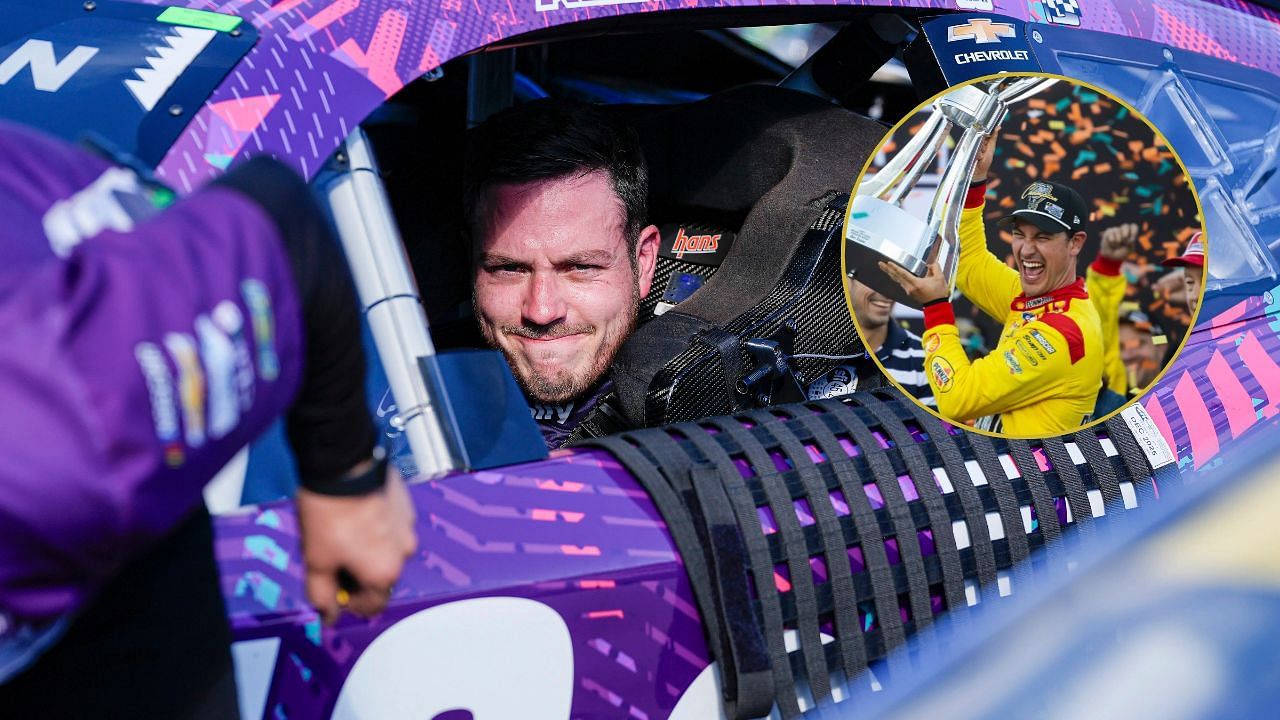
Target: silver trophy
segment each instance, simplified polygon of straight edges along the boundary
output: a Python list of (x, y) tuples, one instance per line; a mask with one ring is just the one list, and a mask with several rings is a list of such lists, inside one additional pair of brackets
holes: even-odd
[[(954, 293), (959, 251), (958, 227), (965, 194), (984, 138), (996, 130), (1004, 120), (1009, 105), (1035, 95), (1058, 81), (1052, 78), (1020, 77), (958, 87), (936, 100), (923, 127), (879, 171), (862, 179), (845, 220), (847, 274), (887, 297), (915, 308), (916, 304), (901, 287), (878, 268), (879, 261), (894, 262), (921, 278), (931, 264), (937, 261)], [(962, 131), (923, 220), (902, 207), (904, 201), (926, 172), (935, 165), (954, 127)]]

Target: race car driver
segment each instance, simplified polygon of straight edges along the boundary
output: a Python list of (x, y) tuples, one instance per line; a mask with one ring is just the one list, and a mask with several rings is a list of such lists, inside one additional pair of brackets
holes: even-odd
[(236, 717), (236, 702), (227, 623), (201, 489), (214, 473), (283, 409), (305, 487), (297, 496), (309, 595), (328, 621), (342, 603), (365, 615), (383, 608), (405, 557), (415, 549), (411, 509), (402, 482), (375, 455), (375, 433), (364, 402), (359, 313), (344, 260), (301, 179), (273, 161), (252, 161), (166, 209), (173, 194), (97, 157), (18, 126), (0, 123), (0, 336), (0, 577), (0, 714), (16, 717)]
[(948, 284), (936, 264), (921, 279), (897, 265), (883, 262), (879, 266), (924, 307), (926, 331), (924, 335), (925, 367), (941, 415), (954, 421), (967, 422), (993, 416), (986, 429), (1023, 437), (1041, 437), (1071, 430), (1091, 419), (1103, 380), (1102, 326), (1082, 279), (1076, 275), (1077, 259), (1086, 238), (1087, 206), (1075, 190), (1054, 182), (1036, 181), (1023, 190), (1012, 213), (1002, 221), (1010, 228), (1016, 269), (1008, 267), (987, 248), (983, 216), (987, 178), (996, 138), (989, 137), (976, 164), (960, 222), (960, 251), (957, 280), (960, 291), (990, 316), (1005, 323), (999, 341), (991, 354), (970, 363), (961, 345)]
[(610, 389), (606, 374), (616, 353), (634, 329), (639, 302), (650, 292), (660, 234), (647, 220), (648, 176), (636, 133), (592, 106), (549, 99), (520, 105), (491, 117), (474, 131), (467, 159), (464, 202), (473, 245), (473, 303), (477, 322), (487, 343), (502, 352), (525, 393), (549, 448), (560, 447)]

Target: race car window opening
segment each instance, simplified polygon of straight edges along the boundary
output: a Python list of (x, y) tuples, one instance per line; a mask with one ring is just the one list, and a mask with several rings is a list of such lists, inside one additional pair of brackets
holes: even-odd
[[(363, 125), (376, 152), (396, 220), (400, 224), (434, 340), (440, 348), (480, 346), (470, 315), (470, 288), (467, 273), (466, 243), (460, 217), (461, 197), (460, 178), (468, 108), (481, 104), (495, 106), (503, 103), (470, 97), (472, 92), (490, 85), (470, 81), (473, 55), (446, 63), (433, 80), (411, 83), (371, 115)], [(747, 84), (776, 85), (784, 80), (788, 69), (724, 29), (687, 30), (682, 28), (650, 33), (613, 34), (514, 47), (509, 90), (493, 85), (500, 94), (511, 92), (516, 103), (547, 96), (574, 98), (594, 103), (667, 105), (692, 101), (722, 89)], [(885, 81), (872, 77), (876, 69), (866, 68), (867, 80), (848, 109), (887, 120), (895, 119), (916, 105), (913, 90), (896, 75)], [(655, 219), (700, 220), (733, 230), (741, 219), (686, 215), (675, 209), (654, 208)], [(867, 24), (868, 13), (845, 13), (842, 17), (856, 17), (850, 24)], [(656, 57), (649, 49), (664, 48)]]

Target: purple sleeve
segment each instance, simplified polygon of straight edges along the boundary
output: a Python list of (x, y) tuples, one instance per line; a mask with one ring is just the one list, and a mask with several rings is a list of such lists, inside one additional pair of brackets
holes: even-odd
[[(0, 468), (0, 611), (23, 623), (43, 623), (71, 611), (131, 554), (168, 532), (200, 502), (203, 484), (288, 405), (297, 387), (302, 354), (299, 302), (276, 225), (254, 201), (231, 189), (211, 187), (125, 229), (107, 229), (75, 245), (61, 258), (50, 252), (40, 219), (84, 188), (44, 183), (45, 197), (32, 198), (28, 178), (5, 173), (43, 152), (67, 153), (66, 146), (25, 142), (20, 148), (0, 126), (0, 207), (10, 227), (0, 229), (0, 245), (28, 250), (22, 273), (0, 271)], [(107, 195), (72, 210), (84, 215), (114, 210), (93, 205)], [(22, 199), (7, 192), (16, 185), (28, 188)]]

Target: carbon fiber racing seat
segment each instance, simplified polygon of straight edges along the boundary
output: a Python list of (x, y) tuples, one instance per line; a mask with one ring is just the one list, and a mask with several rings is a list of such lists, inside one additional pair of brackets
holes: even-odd
[(621, 349), (611, 371), (615, 389), (613, 406), (626, 426), (650, 426), (733, 412), (773, 402), (802, 399), (793, 391), (831, 370), (844, 358), (860, 356), (863, 350), (845, 304), (839, 271), (840, 223), (855, 176), (884, 131), (879, 123), (826, 103), (815, 96), (775, 87), (748, 86), (690, 104), (650, 111), (632, 120), (641, 137), (650, 168), (651, 215), (656, 218), (699, 218), (707, 228), (681, 227), (678, 247), (705, 251), (714, 244), (721, 263), (713, 273), (676, 265), (692, 258), (660, 258), (653, 291), (641, 315), (652, 318), (651, 307), (663, 313), (643, 324)]

